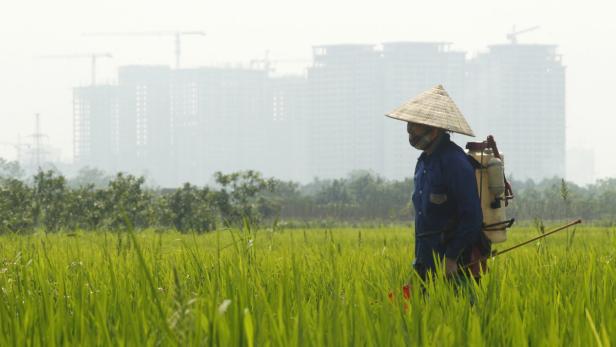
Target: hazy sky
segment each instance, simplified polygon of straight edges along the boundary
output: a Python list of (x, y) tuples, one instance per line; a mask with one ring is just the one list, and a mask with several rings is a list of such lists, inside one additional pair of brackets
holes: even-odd
[[(519, 36), (520, 43), (542, 43), (557, 44), (567, 70), (567, 134), (569, 147), (594, 148), (596, 158), (596, 177), (616, 176), (616, 161), (613, 141), (616, 124), (616, 112), (611, 102), (616, 98), (616, 44), (616, 22), (613, 18), (616, 8), (611, 1), (542, 1), (532, 0), (502, 1), (398, 1), (384, 0), (371, 2), (322, 0), (300, 1), (263, 0), (253, 1), (152, 1), (109, 0), (99, 1), (14, 1), (2, 0), (0, 11), (0, 142), (16, 142), (20, 133), (24, 142), (34, 129), (34, 113), (40, 112), (43, 130), (53, 145), (61, 149), (63, 158), (72, 159), (72, 86), (89, 84), (90, 64), (89, 59), (39, 59), (39, 55), (108, 52), (114, 57), (98, 61), (98, 82), (114, 82), (117, 66), (129, 64), (174, 64), (173, 41), (170, 37), (84, 37), (82, 33), (163, 30), (205, 30), (207, 37), (188, 37), (183, 40), (183, 66), (187, 67), (231, 62), (240, 63), (263, 57), (267, 49), (272, 59), (310, 59), (312, 45), (339, 43), (377, 43), (391, 41), (445, 41), (454, 43), (454, 48), (468, 52), (470, 57), (486, 49), (487, 45), (506, 42), (506, 34), (515, 23), (518, 29), (539, 25), (541, 29)], [(280, 62), (279, 71), (299, 70), (305, 63)], [(5, 145), (0, 145), (0, 156), (15, 157), (15, 150)]]

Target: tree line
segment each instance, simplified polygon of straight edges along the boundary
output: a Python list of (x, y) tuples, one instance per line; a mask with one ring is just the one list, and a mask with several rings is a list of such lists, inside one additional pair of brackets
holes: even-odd
[[(317, 179), (303, 185), (293, 182), (264, 177), (254, 170), (225, 174), (217, 172), (208, 186), (197, 186), (187, 183), (178, 188), (168, 189), (147, 186), (145, 178), (123, 173), (111, 177), (96, 169), (84, 168), (75, 177), (68, 179), (54, 170), (41, 171), (26, 179), (18, 165), (0, 159), (0, 232), (25, 232), (42, 229), (48, 232), (63, 230), (121, 230), (127, 228), (142, 229), (146, 228), (173, 229), (183, 232), (205, 232), (227, 226), (284, 224), (291, 226), (379, 223), (410, 223), (414, 218), (411, 196), (413, 189), (412, 179), (388, 180), (369, 172), (353, 172), (345, 178), (327, 180)], [(543, 220), (561, 220), (575, 217), (611, 225), (616, 218), (616, 179), (604, 179), (583, 187), (554, 177), (538, 183), (531, 181), (512, 181), (515, 196), (506, 213), (520, 221)]]

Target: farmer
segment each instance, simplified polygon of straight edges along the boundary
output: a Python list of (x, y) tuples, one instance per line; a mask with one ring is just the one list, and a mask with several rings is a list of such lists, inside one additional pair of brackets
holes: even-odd
[(458, 275), (471, 261), (471, 253), (476, 256), (475, 248), (482, 239), (482, 214), (474, 170), (464, 151), (450, 139), (449, 131), (474, 136), (473, 132), (457, 107), (442, 86), (438, 85), (406, 103), (386, 116), (407, 122), (407, 129), (410, 145), (422, 152), (415, 167), (413, 201), (415, 212), (415, 260), (413, 264), (415, 270), (424, 281), (428, 273), (436, 270), (435, 258), (444, 266), (444, 271), (447, 276)]

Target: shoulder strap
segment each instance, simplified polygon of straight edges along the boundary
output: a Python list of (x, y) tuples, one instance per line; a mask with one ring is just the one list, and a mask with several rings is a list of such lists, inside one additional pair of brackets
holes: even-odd
[(471, 165), (475, 170), (479, 169), (483, 168), (482, 167), (481, 163), (476, 160), (475, 158), (468, 154), (466, 154), (466, 156)]

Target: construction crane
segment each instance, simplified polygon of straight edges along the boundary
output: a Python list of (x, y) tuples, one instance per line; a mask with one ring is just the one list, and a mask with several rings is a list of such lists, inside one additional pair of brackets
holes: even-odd
[(174, 49), (176, 64), (176, 68), (180, 69), (181, 45), (181, 36), (206, 36), (205, 32), (201, 31), (146, 31), (144, 32), (127, 32), (105, 33), (87, 33), (83, 35), (88, 36), (173, 36), (175, 43), (175, 51)]
[(89, 58), (91, 61), (91, 83), (93, 87), (96, 83), (96, 65), (97, 59), (102, 58), (112, 58), (112, 55), (109, 53), (82, 53), (78, 54), (69, 54), (49, 55), (39, 56), (39, 58), (46, 59), (74, 59)]
[(272, 72), (273, 70), (272, 66), (271, 61), (269, 58), (269, 50), (266, 50), (265, 53), (264, 58), (260, 59), (252, 59), (250, 62), (250, 68), (255, 68), (264, 70), (268, 73)]
[(512, 28), (512, 32), (508, 33), (506, 37), (511, 43), (512, 44), (516, 44), (518, 43), (517, 38), (518, 35), (532, 31), (533, 31), (539, 28), (539, 26), (535, 26), (521, 30), (517, 31), (515, 25)]
[(256, 69), (263, 70), (269, 73), (275, 72), (275, 65), (279, 63), (286, 63), (290, 64), (301, 63), (308, 63), (311, 61), (307, 59), (269, 59), (269, 50), (266, 50), (265, 53), (264, 58), (260, 59), (252, 59), (249, 65), (251, 69)]

